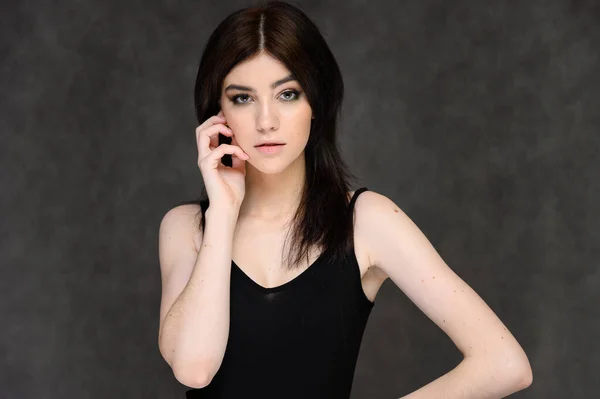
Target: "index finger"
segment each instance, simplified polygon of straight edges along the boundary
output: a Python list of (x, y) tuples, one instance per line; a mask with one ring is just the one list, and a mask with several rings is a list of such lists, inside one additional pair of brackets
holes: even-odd
[(222, 123), (224, 122), (224, 118), (217, 115), (213, 115), (205, 120), (205, 121), (198, 125), (196, 131), (201, 130), (207, 127), (218, 123)]

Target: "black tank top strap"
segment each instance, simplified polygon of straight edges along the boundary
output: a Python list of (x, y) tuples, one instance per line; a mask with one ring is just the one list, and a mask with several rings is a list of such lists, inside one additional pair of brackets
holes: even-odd
[(365, 191), (369, 191), (367, 187), (362, 187), (358, 189), (354, 192), (354, 193), (349, 204), (348, 211), (350, 213), (352, 213), (354, 206), (355, 203), (357, 199), (358, 195)]

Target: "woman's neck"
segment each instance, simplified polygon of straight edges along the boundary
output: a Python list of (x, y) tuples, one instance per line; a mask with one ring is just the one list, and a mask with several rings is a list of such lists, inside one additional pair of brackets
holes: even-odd
[(245, 196), (239, 211), (239, 216), (241, 216), (271, 220), (288, 219), (296, 212), (301, 196), (303, 187), (305, 183), (305, 171), (304, 156), (302, 155), (282, 172), (275, 174), (268, 174), (261, 172), (250, 165), (247, 165), (246, 176), (246, 189)]

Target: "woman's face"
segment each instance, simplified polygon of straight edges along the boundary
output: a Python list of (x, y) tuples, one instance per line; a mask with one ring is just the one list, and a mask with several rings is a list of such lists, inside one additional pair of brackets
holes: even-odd
[[(269, 55), (262, 53), (260, 55), (236, 65), (224, 79), (220, 102), (227, 123), (232, 130), (237, 144), (251, 157), (246, 161), (263, 173), (277, 173), (284, 170), (302, 155), (308, 141), (311, 124), (312, 110), (299, 83), (282, 63)], [(273, 141), (286, 144), (275, 148), (273, 153), (261, 152), (256, 146), (265, 141)]]

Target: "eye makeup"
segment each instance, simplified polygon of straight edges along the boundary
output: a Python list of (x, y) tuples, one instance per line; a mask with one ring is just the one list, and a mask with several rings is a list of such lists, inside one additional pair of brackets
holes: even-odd
[[(296, 101), (300, 98), (301, 92), (297, 90), (293, 89), (292, 89), (284, 91), (280, 94), (280, 98), (282, 96), (292, 96), (292, 98), (290, 99), (285, 99), (282, 101), (286, 102), (289, 102)], [(248, 101), (238, 101), (239, 99), (243, 98), (247, 98), (251, 97), (247, 94), (240, 94), (229, 97), (229, 100), (235, 105), (243, 105), (248, 103)]]

